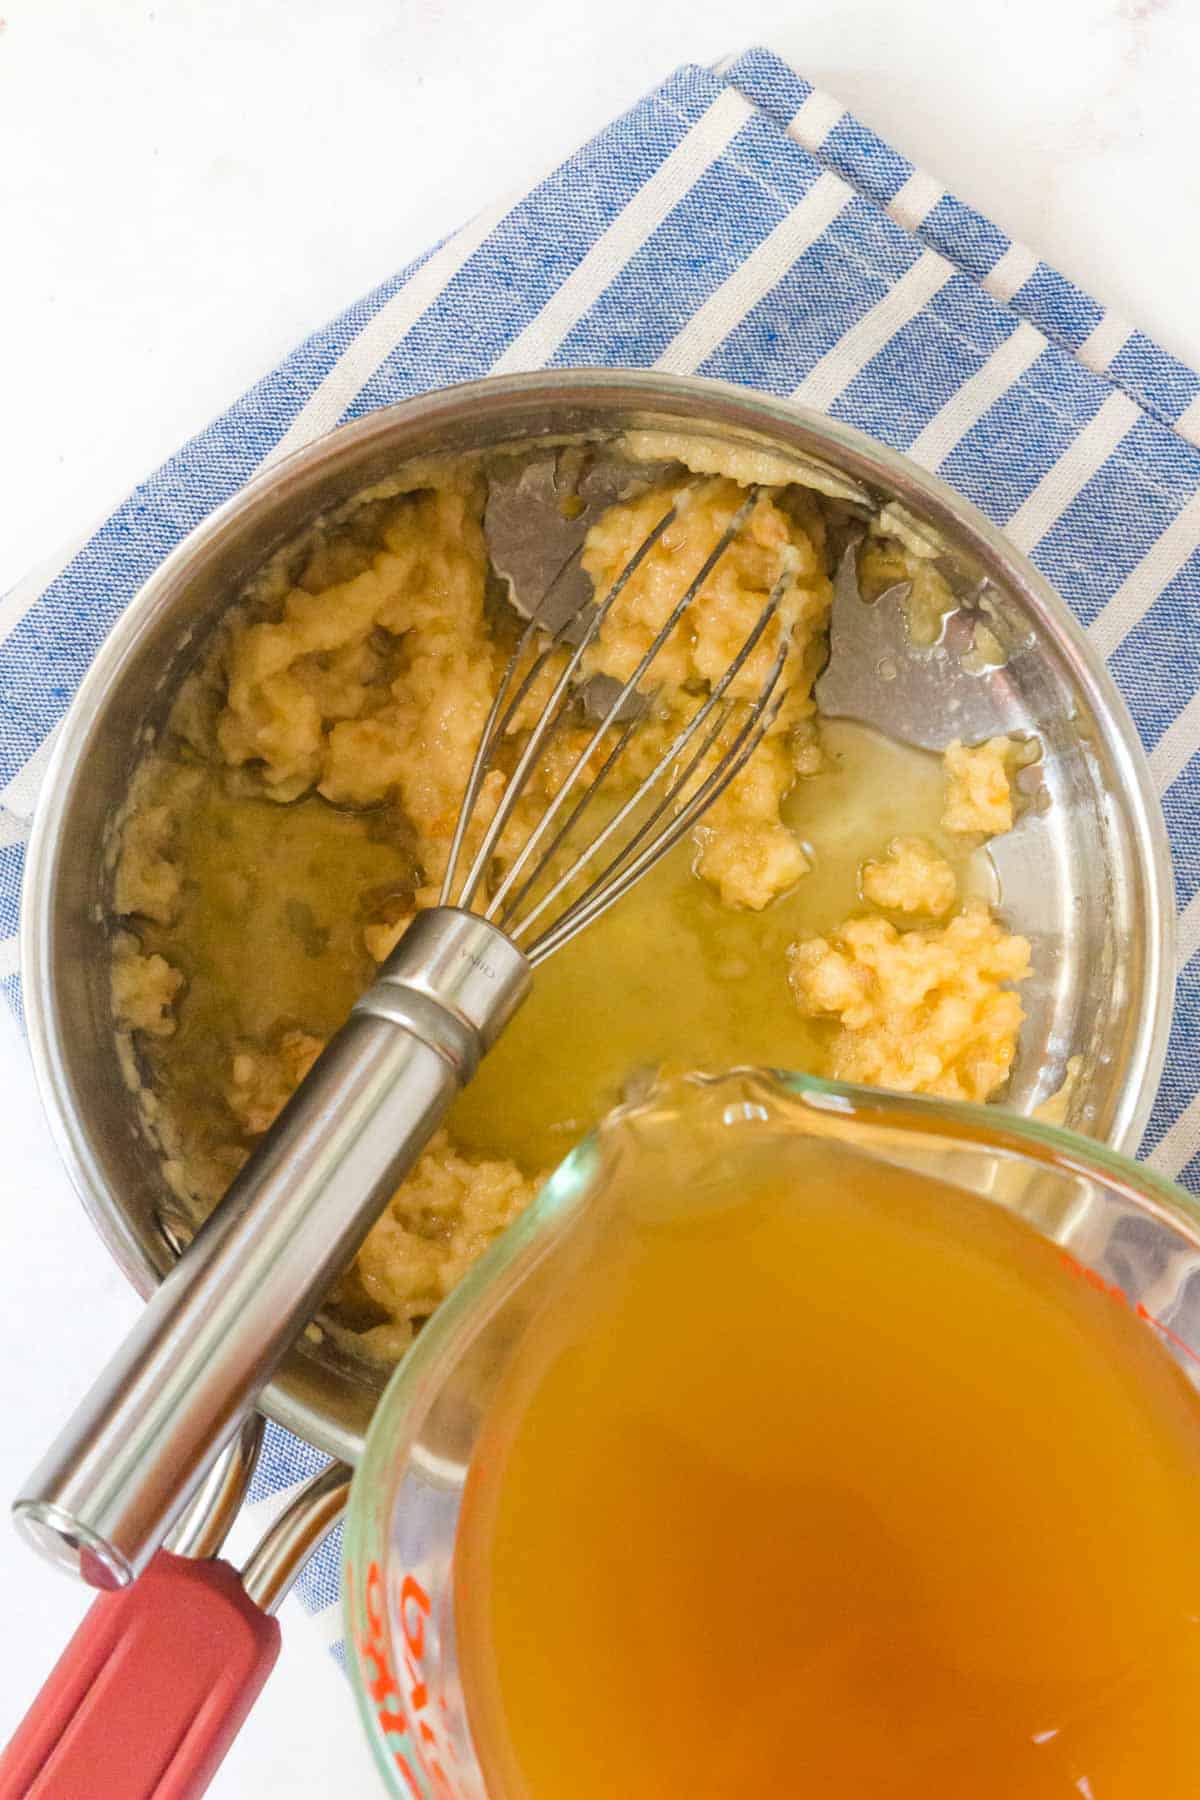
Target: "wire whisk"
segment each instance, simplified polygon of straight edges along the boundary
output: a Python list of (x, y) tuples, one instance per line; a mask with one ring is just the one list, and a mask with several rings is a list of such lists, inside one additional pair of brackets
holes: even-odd
[[(602, 596), (550, 631), (540, 605), (513, 651), (486, 721), (458, 815), (439, 905), (419, 913), (178, 1262), (23, 1491), (15, 1512), (41, 1550), (107, 1586), (121, 1585), (140, 1571), (278, 1366), (531, 988), (532, 969), (610, 907), (688, 831), (741, 770), (778, 716), (790, 646), (786, 616), (780, 616), (779, 644), (761, 685), (745, 700), (733, 686), (781, 608), (792, 575), (782, 572), (738, 651), (681, 724), (676, 722), (684, 693), (671, 694), (664, 742), (647, 774), (626, 794), (617, 777), (622, 758), (653, 707), (655, 662), (754, 509), (760, 490), (751, 490), (623, 683), (590, 676), (585, 661), (624, 590), (679, 513), (671, 505)], [(503, 837), (558, 729), (596, 695), (606, 693), (586, 739), (510, 861), (500, 854)], [(526, 732), (520, 708), (544, 676), (550, 695)], [(481, 799), (481, 841), (466, 854)], [(504, 756), (520, 746), (505, 781)], [(503, 784), (495, 810), (485, 819), (496, 786)]]

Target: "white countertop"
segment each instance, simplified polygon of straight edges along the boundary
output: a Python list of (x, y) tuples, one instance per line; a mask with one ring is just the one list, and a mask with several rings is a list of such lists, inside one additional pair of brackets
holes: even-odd
[[(771, 45), (958, 193), (1194, 365), (1200, 365), (1200, 181), (1192, 121), (1200, 53), (1200, 8), (1183, 0), (767, 0), (738, 9), (709, 0), (612, 0), (594, 9), (557, 0), (341, 0), (7, 0), (0, 36), (0, 204), (6, 251), (0, 297), (4, 424), (0, 439), (0, 590), (94, 519), (313, 327), (503, 191), (531, 180), (683, 60), (710, 61), (753, 42)], [(9, 1272), (9, 1353), (0, 1366), (0, 1499), (10, 1495), (134, 1312), (134, 1299), (90, 1233), (49, 1142), (17, 1030), (0, 1004), (0, 1259)], [(379, 1793), (344, 1684), (296, 1602), (286, 1604), (281, 1664), (211, 1791), (222, 1800)], [(0, 1574), (9, 1626), (0, 1639), (0, 1738), (11, 1730), (86, 1605), (84, 1592), (42, 1566), (0, 1526)]]

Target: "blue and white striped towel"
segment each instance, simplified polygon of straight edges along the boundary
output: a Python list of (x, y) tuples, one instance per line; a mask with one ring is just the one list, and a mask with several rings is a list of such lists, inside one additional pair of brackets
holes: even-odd
[[(487, 212), (321, 329), (151, 477), (81, 547), (0, 601), (0, 977), (20, 1009), (15, 934), (24, 840), (51, 736), (99, 643), (130, 597), (186, 532), (265, 464), (346, 420), (430, 387), (506, 370), (570, 364), (648, 365), (728, 379), (824, 409), (938, 471), (1025, 550), (1084, 622), (1128, 702), (1151, 760), (1172, 835), (1181, 921), (1179, 998), (1167, 1071), (1143, 1148), (1157, 1168), (1200, 1188), (1200, 948), (1200, 378), (960, 201), (773, 55), (756, 49), (718, 69), (685, 66), (515, 203)], [(254, 1491), (263, 1502), (317, 1467), (317, 1453), (274, 1431)], [(307, 1570), (302, 1591), (337, 1639), (337, 1545), (330, 1542)]]

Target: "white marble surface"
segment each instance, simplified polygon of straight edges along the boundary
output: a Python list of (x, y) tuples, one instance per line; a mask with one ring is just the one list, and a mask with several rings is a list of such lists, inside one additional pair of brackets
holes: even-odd
[[(1200, 363), (1199, 179), (1193, 119), (1200, 54), (1200, 7), (1187, 0), (765, 0), (739, 9), (711, 0), (609, 0), (600, 8), (563, 6), (559, 0), (341, 0), (7, 0), (0, 38), (0, 203), (5, 249), (0, 315), (4, 428), (0, 435), (0, 589), (96, 516), (318, 322), (503, 190), (531, 179), (683, 59), (711, 60), (754, 41), (773, 45), (956, 191), (1192, 363)], [(0, 1364), (0, 1497), (9, 1495), (134, 1309), (133, 1299), (90, 1235), (49, 1142), (15, 1027), (0, 1016), (0, 1262), (8, 1272), (8, 1354)], [(226, 1800), (378, 1793), (343, 1683), (296, 1605), (288, 1605), (282, 1663), (211, 1791)], [(0, 1527), (0, 1573), (9, 1627), (0, 1639), (0, 1735), (10, 1730), (84, 1607), (82, 1592), (42, 1566)]]

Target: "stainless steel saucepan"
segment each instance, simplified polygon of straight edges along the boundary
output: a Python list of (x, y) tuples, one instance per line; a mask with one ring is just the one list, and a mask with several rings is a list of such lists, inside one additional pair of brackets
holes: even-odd
[[(932, 649), (911, 648), (897, 608), (835, 608), (834, 627), (861, 647), (856, 677), (822, 703), (926, 747), (1020, 728), (1040, 738), (1042, 795), (1010, 836), (994, 844), (1006, 918), (1033, 940), (1035, 974), (1023, 993), (1027, 1014), (1010, 1104), (1027, 1112), (1060, 1085), (1068, 1057), (1080, 1059), (1069, 1121), (1124, 1149), (1135, 1147), (1163, 1061), (1171, 1004), (1172, 889), (1164, 829), (1141, 749), (1123, 704), (1076, 622), (1030, 564), (966, 502), (934, 478), (847, 427), (781, 402), (722, 384), (636, 372), (577, 370), (504, 377), (431, 393), (367, 416), (269, 469), (195, 531), (148, 582), (108, 638), (62, 727), (39, 807), (25, 887), (21, 946), (25, 999), (38, 1084), (61, 1152), (95, 1226), (141, 1293), (148, 1295), (178, 1254), (180, 1213), (117, 1062), (108, 998), (109, 834), (135, 765), (213, 629), (249, 578), (276, 549), (322, 514), (416, 456), (579, 434), (607, 438), (633, 427), (700, 434), (784, 457), (806, 479), (863, 513), (886, 510), (895, 526), (940, 554), (963, 604)], [(300, 1342), (262, 1399), (265, 1412), (335, 1457), (354, 1463), (381, 1386), (379, 1374), (326, 1342)], [(1008, 655), (1002, 666), (980, 669), (970, 653), (981, 608)]]

